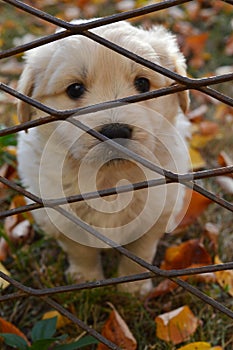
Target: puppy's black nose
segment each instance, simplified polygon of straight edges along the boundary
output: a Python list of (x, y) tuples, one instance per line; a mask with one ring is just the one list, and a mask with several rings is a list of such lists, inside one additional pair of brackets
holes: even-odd
[(109, 138), (110, 139), (130, 139), (132, 136), (132, 129), (128, 124), (118, 123), (110, 123), (112, 124), (107, 124), (102, 127), (99, 131), (101, 134)]

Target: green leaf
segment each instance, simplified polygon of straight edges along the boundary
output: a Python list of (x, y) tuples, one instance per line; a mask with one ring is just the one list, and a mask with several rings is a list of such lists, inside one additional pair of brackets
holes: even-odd
[(11, 333), (0, 333), (0, 338), (1, 336), (4, 340), (5, 344), (6, 344), (12, 347), (17, 348), (17, 350), (28, 350), (29, 348), (27, 344), (26, 340), (19, 336), (15, 334)]
[(33, 341), (34, 342), (38, 340), (47, 339), (51, 339), (56, 331), (56, 327), (57, 317), (53, 317), (55, 318), (51, 318), (43, 320), (42, 320), (36, 323), (32, 330), (31, 337)]
[(86, 336), (82, 338), (75, 342), (67, 344), (55, 346), (54, 350), (74, 350), (82, 348), (86, 346), (94, 344), (98, 344), (99, 342), (98, 340), (91, 336)]
[(50, 345), (56, 341), (58, 339), (56, 338), (50, 338), (46, 339), (41, 339), (34, 342), (31, 347), (30, 350), (48, 350)]

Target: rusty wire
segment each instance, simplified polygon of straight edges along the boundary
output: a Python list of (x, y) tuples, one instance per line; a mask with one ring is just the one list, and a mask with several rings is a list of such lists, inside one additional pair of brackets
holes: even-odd
[[(153, 186), (166, 185), (172, 182), (178, 182), (185, 186), (190, 187), (228, 210), (233, 211), (233, 204), (219, 197), (197, 184), (195, 180), (228, 174), (233, 172), (233, 166), (221, 168), (206, 170), (188, 174), (176, 174), (163, 169), (130, 151), (117, 143), (109, 139), (76, 120), (72, 117), (81, 115), (111, 108), (117, 108), (126, 104), (146, 100), (189, 89), (198, 90), (228, 105), (233, 107), (233, 98), (225, 95), (210, 87), (212, 85), (233, 80), (233, 73), (205, 78), (195, 79), (182, 76), (167, 69), (144, 59), (123, 48), (116, 45), (90, 31), (91, 29), (111, 23), (143, 15), (168, 8), (173, 6), (194, 1), (192, 0), (167, 0), (141, 8), (114, 15), (77, 25), (71, 24), (32, 7), (18, 0), (2, 0), (7, 4), (18, 8), (27, 13), (64, 28), (64, 30), (23, 45), (0, 52), (0, 60), (42, 45), (76, 34), (85, 36), (132, 60), (172, 79), (175, 83), (168, 87), (146, 93), (76, 109), (62, 111), (53, 109), (31, 98), (0, 82), (0, 90), (28, 103), (44, 112), (48, 115), (40, 119), (23, 123), (19, 125), (0, 130), (0, 137), (9, 134), (29, 129), (36, 126), (59, 120), (65, 120), (73, 124), (102, 141), (108, 140), (110, 146), (119, 150), (162, 176), (162, 178), (103, 190), (69, 197), (46, 200), (34, 195), (8, 179), (0, 176), (0, 182), (29, 198), (34, 203), (18, 208), (0, 212), (0, 218), (44, 207), (52, 208), (82, 227), (94, 236), (138, 264), (146, 268), (148, 272), (130, 276), (119, 277), (73, 285), (36, 289), (28, 287), (1, 272), (0, 277), (7, 281), (19, 291), (0, 296), (0, 302), (29, 296), (40, 298), (111, 349), (119, 350), (119, 347), (85, 324), (62, 306), (52, 299), (55, 294), (102, 287), (110, 285), (151, 278), (158, 276), (170, 279), (206, 303), (233, 319), (233, 313), (230, 309), (208, 296), (188, 282), (178, 277), (204, 273), (233, 269), (233, 262), (217, 265), (212, 265), (196, 268), (190, 268), (166, 271), (148, 263), (104, 236), (77, 217), (66, 211), (61, 205), (65, 203), (70, 203), (136, 190)], [(233, 5), (233, 0), (221, 0), (224, 2)]]

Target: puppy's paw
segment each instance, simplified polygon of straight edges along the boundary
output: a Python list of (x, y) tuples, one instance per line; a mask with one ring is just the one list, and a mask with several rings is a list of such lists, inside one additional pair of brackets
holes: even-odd
[(148, 280), (138, 281), (121, 284), (118, 285), (118, 289), (121, 291), (126, 292), (133, 294), (138, 294), (141, 296), (143, 296), (147, 294), (153, 289), (153, 285), (151, 280), (149, 278)]
[(66, 271), (66, 275), (68, 278), (72, 278), (76, 283), (83, 283), (89, 281), (95, 281), (104, 279), (103, 273), (102, 271), (97, 269), (97, 270), (90, 271), (85, 269), (83, 269), (79, 266), (78, 268), (76, 265), (70, 265), (68, 269)]

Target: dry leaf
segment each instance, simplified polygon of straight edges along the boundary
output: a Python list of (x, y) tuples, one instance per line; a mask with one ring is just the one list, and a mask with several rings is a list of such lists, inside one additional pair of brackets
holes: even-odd
[(206, 250), (203, 244), (197, 239), (191, 239), (179, 245), (174, 246), (167, 248), (165, 254), (165, 258), (161, 265), (161, 268), (166, 270), (177, 269), (182, 269), (196, 265), (201, 266), (207, 265), (211, 264), (211, 258), (209, 254)]
[[(115, 344), (126, 350), (135, 350), (137, 347), (137, 343), (135, 339), (124, 320), (122, 318), (117, 311), (113, 307), (113, 311), (111, 313), (102, 330), (102, 335)], [(107, 350), (109, 349), (106, 345), (99, 343), (97, 349), (98, 350)]]
[[(222, 271), (216, 271), (215, 273), (218, 284), (230, 295), (233, 296), (233, 270), (224, 270)], [(214, 260), (215, 264), (221, 264), (223, 263), (219, 258), (217, 255)]]
[(206, 163), (199, 150), (196, 149), (190, 146), (189, 149), (189, 154), (190, 156), (192, 169), (195, 171), (199, 169), (205, 168), (206, 164)]
[(188, 113), (188, 117), (191, 122), (194, 123), (199, 123), (203, 120), (203, 116), (208, 110), (208, 106), (205, 104), (201, 104), (201, 105)]
[(9, 253), (9, 246), (6, 240), (2, 237), (0, 237), (0, 261), (2, 261), (6, 260), (7, 257)]
[[(4, 279), (0, 277), (0, 290), (3, 290), (7, 288), (10, 283), (8, 282)], [(0, 263), (0, 271), (4, 273), (5, 275), (10, 276), (10, 272), (3, 266), (1, 262)]]
[(56, 310), (52, 310), (47, 312), (43, 315), (42, 319), (47, 319), (55, 317), (57, 317), (56, 329), (59, 329), (65, 326), (70, 323), (72, 322), (67, 318), (62, 315), (57, 311)]
[(172, 291), (177, 288), (177, 284), (174, 282), (168, 279), (166, 279), (162, 281), (147, 295), (145, 302), (146, 306), (150, 300), (158, 297), (162, 295), (164, 295), (171, 292)]
[(199, 129), (201, 134), (204, 135), (208, 136), (212, 136), (214, 137), (219, 131), (219, 127), (217, 123), (216, 122), (205, 120), (207, 121), (202, 121), (199, 125)]
[(219, 165), (223, 167), (228, 166), (229, 166), (233, 165), (233, 161), (229, 155), (224, 151), (222, 151), (218, 156), (218, 161)]
[[(0, 176), (1, 176), (8, 179), (8, 180), (12, 180), (16, 178), (16, 171), (14, 167), (6, 163), (4, 163), (0, 168)], [(8, 193), (9, 188), (7, 186), (0, 182), (0, 198), (4, 198)]]
[(225, 192), (232, 195), (233, 193), (233, 178), (226, 176), (218, 176), (217, 178), (216, 176), (216, 181)]
[[(191, 224), (195, 222), (200, 215), (204, 212), (211, 203), (213, 203), (210, 199), (202, 195), (197, 192), (190, 189), (186, 189), (186, 192), (184, 202), (184, 210), (182, 211), (186, 211), (185, 215), (184, 216), (182, 212), (181, 214), (183, 218), (180, 223), (178, 227), (179, 229)], [(191, 199), (188, 208), (188, 210), (186, 202), (187, 202), (186, 197), (189, 201), (190, 196), (191, 194)]]
[(192, 312), (188, 306), (183, 306), (175, 310), (157, 316), (155, 320), (157, 328), (156, 329), (156, 333), (157, 337), (168, 342), (172, 342), (174, 344), (178, 344), (185, 341), (189, 340), (190, 336), (194, 334), (200, 322), (195, 316)]
[(15, 334), (23, 338), (27, 343), (30, 347), (30, 343), (25, 335), (15, 326), (11, 323), (7, 321), (0, 317), (0, 333), (8, 333)]
[(212, 347), (210, 343), (204, 342), (196, 342), (188, 344), (184, 346), (183, 346), (177, 350), (222, 350), (224, 349), (220, 346), (216, 346)]
[[(33, 221), (32, 217), (30, 213), (25, 213), (21, 214), (17, 214), (9, 216), (5, 219), (4, 224), (4, 229), (10, 241), (14, 244), (22, 244), (32, 239), (34, 232), (32, 228), (31, 222)], [(7, 242), (1, 237), (0, 244), (0, 260), (5, 260), (10, 250)], [(9, 209), (14, 209), (18, 207), (26, 205), (25, 199), (22, 195), (18, 195), (13, 198)]]
[(205, 224), (204, 231), (204, 235), (208, 238), (210, 243), (209, 244), (210, 250), (216, 252), (218, 247), (218, 244), (219, 230), (218, 226), (212, 223), (208, 222)]
[(204, 135), (200, 133), (196, 133), (198, 134), (194, 134), (191, 139), (190, 144), (193, 148), (198, 149), (204, 148), (207, 144), (209, 142), (215, 138), (216, 136), (216, 134), (212, 135)]

